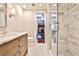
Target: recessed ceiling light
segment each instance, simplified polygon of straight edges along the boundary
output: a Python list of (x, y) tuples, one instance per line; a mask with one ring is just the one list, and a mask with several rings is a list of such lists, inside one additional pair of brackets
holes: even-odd
[(3, 7), (2, 3), (1, 5), (0, 3), (0, 7)]
[(42, 4), (39, 4), (39, 7), (42, 7)]
[(21, 7), (26, 8), (26, 5), (25, 4)]
[(9, 8), (12, 8), (12, 4), (7, 4), (8, 9)]
[(52, 6), (57, 6), (57, 4), (52, 4)]

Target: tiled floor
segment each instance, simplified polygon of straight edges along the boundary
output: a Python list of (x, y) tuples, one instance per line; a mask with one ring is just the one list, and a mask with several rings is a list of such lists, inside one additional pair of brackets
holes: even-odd
[(49, 52), (48, 54), (47, 49), (45, 45), (46, 44), (36, 43), (35, 45), (33, 44), (32, 46), (28, 47), (28, 54), (26, 55), (31, 56), (49, 56)]
[(32, 41), (31, 40), (28, 44), (28, 52), (27, 56), (49, 56), (49, 54), (47, 50), (46, 44), (44, 43), (36, 43)]

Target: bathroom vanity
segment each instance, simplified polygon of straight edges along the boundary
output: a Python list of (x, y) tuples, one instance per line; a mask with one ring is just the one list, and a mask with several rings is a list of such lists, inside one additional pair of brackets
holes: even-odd
[(28, 45), (27, 38), (27, 33), (25, 32), (14, 32), (6, 34), (4, 36), (0, 36), (0, 56), (23, 56), (27, 54), (28, 50), (28, 46), (27, 43)]

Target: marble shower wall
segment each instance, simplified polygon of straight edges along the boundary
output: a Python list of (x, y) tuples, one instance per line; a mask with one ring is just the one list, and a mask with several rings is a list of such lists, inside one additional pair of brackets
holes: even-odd
[(59, 23), (58, 28), (59, 26), (58, 33), (58, 55), (63, 55), (68, 56), (66, 55), (70, 56), (74, 55), (73, 56), (77, 55), (75, 56), (79, 55), (79, 4), (72, 4), (74, 3), (69, 4), (65, 3), (67, 4), (62, 3), (64, 4), (60, 3), (62, 4), (58, 4), (58, 21)]

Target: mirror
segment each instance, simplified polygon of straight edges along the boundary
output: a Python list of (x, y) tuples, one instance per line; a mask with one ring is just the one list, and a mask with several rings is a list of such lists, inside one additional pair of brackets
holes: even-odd
[(2, 28), (6, 27), (7, 23), (7, 13), (6, 8), (7, 10), (6, 5), (7, 4), (0, 3), (0, 28)]

